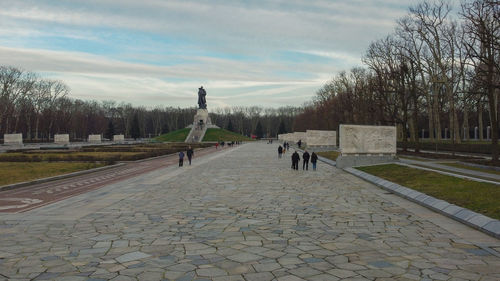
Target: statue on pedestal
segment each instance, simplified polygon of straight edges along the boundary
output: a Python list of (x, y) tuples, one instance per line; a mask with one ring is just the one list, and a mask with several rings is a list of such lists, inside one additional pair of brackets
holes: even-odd
[(206, 98), (206, 93), (205, 88), (204, 90), (202, 85), (199, 89), (198, 94), (198, 101), (199, 109), (207, 109)]

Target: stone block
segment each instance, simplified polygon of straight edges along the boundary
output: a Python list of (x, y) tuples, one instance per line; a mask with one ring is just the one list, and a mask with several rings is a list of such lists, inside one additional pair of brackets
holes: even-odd
[(443, 212), (450, 215), (453, 215), (463, 210), (463, 208), (452, 204), (449, 204), (451, 205), (444, 209), (443, 208)]
[(494, 234), (497, 238), (500, 238), (500, 221), (496, 220), (493, 221), (488, 223), (484, 226), (482, 228), (487, 231)]
[(69, 134), (55, 134), (54, 137), (54, 143), (57, 144), (69, 144), (70, 142), (69, 138)]
[(100, 143), (102, 142), (101, 135), (89, 135), (88, 140), (88, 142), (95, 143)]
[(124, 135), (122, 134), (120, 135), (113, 135), (113, 141), (116, 142), (124, 142), (125, 140)]
[(306, 138), (305, 142), (306, 142), (308, 147), (313, 146), (336, 146), (336, 131), (318, 130), (307, 130), (306, 133)]
[(475, 216), (479, 215), (479, 214), (470, 210), (464, 208), (460, 211), (454, 214), (454, 216), (460, 219), (460, 220), (467, 221)]
[(467, 220), (470, 223), (478, 227), (482, 227), (491, 222), (495, 221), (496, 220), (480, 214), (472, 217)]
[(449, 206), (451, 205), (451, 204), (445, 201), (441, 200), (437, 200), (437, 201), (431, 204), (431, 207), (438, 210), (443, 210)]
[(396, 126), (373, 126), (351, 125), (340, 125), (340, 132), (339, 145), (342, 155), (355, 154), (385, 154), (396, 155)]
[(4, 134), (4, 144), (7, 145), (22, 145), (23, 143), (23, 138), (21, 133), (17, 134)]

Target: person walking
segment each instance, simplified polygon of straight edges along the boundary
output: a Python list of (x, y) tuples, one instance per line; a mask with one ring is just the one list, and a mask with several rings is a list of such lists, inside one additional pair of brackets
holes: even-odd
[(316, 152), (312, 152), (311, 156), (311, 160), (312, 166), (314, 171), (316, 171), (316, 166), (318, 158), (318, 156), (314, 153)]
[(308, 170), (308, 165), (310, 157), (310, 154), (306, 151), (308, 150), (305, 150), (302, 156), (303, 160), (303, 171), (305, 167), (305, 170)]
[(278, 150), (278, 158), (282, 158), (283, 148), (281, 145), (279, 145)]
[(297, 143), (298, 147), (301, 148), (302, 141), (300, 139)]
[(297, 170), (298, 170), (298, 164), (300, 160), (300, 157), (296, 150), (292, 155), (291, 157), (292, 161), (292, 169)]
[(189, 160), (189, 165), (191, 165), (191, 161), (193, 156), (194, 156), (194, 152), (191, 146), (189, 146), (187, 152), (188, 162)]
[(182, 167), (183, 166), (183, 162), (184, 156), (185, 156), (183, 151), (180, 151), (179, 154), (179, 167)]
[(219, 143), (220, 142), (218, 142), (217, 141), (215, 145), (217, 151), (219, 144)]

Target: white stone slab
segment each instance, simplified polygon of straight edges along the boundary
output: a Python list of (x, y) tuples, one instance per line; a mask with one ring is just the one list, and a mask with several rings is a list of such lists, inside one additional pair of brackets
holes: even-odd
[(389, 154), (396, 155), (396, 126), (376, 126), (354, 125), (340, 125), (340, 133), (339, 144), (342, 155), (355, 154)]
[(89, 135), (88, 140), (88, 142), (93, 143), (101, 143), (102, 141), (101, 135)]
[(54, 143), (59, 144), (69, 144), (70, 142), (69, 138), (69, 134), (55, 134), (54, 137)]
[(18, 134), (4, 134), (4, 144), (9, 145), (22, 145), (23, 143), (22, 134), (20, 133)]
[(336, 131), (330, 130), (307, 130), (306, 133), (306, 140), (307, 146), (336, 146)]
[(125, 140), (124, 135), (122, 134), (120, 135), (113, 135), (113, 141), (116, 142), (124, 142)]

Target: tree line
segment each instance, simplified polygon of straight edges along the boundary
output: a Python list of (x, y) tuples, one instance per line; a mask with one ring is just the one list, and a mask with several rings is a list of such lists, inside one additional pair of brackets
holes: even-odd
[[(25, 141), (50, 141), (54, 134), (69, 134), (72, 141), (84, 140), (91, 134), (102, 134), (107, 138), (111, 139), (114, 134), (123, 134), (128, 138), (139, 138), (152, 137), (185, 127), (193, 123), (193, 118), (196, 112), (196, 107), (184, 108), (161, 106), (151, 108), (113, 101), (82, 100), (70, 98), (70, 88), (62, 81), (46, 79), (35, 73), (10, 66), (0, 66), (0, 135), (11, 133), (22, 133)], [(246, 135), (257, 134), (261, 137), (268, 136), (276, 136), (279, 130), (283, 133), (292, 130), (294, 119), (297, 114), (301, 112), (301, 107), (264, 108), (259, 106), (236, 106), (224, 108), (216, 108), (210, 111), (210, 116), (213, 123), (220, 127)]]
[(425, 1), (409, 8), (408, 13), (398, 20), (394, 32), (371, 43), (362, 59), (365, 67), (358, 67), (340, 73), (318, 90), (314, 98), (297, 117), (295, 130), (316, 129), (336, 129), (340, 123), (384, 125), (398, 125), (404, 150), (408, 139), (416, 142), (417, 152), (419, 139), (424, 137), (436, 142), (446, 138), (457, 144), (474, 136), (475, 127), (478, 127), (478, 136), (482, 141), (487, 131), (487, 126), (491, 128), (492, 152), (494, 161), (498, 160), (499, 105), (498, 98), (500, 91), (500, 2), (496, 0), (475, 0), (462, 2), (456, 13), (447, 1)]

